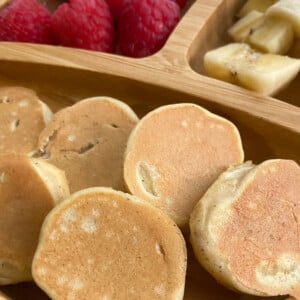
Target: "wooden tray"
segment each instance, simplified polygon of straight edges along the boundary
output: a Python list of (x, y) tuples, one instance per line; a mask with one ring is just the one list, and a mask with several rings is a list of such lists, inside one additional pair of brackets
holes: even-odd
[[(191, 102), (199, 104), (212, 111), (229, 119), (237, 125), (241, 133), (247, 159), (257, 163), (269, 158), (290, 158), (300, 163), (300, 121), (299, 76), (289, 87), (274, 98), (264, 97), (236, 86), (206, 77), (203, 68), (203, 56), (206, 51), (228, 42), (226, 30), (233, 21), (235, 13), (244, 1), (240, 0), (197, 0), (189, 2), (189, 8), (163, 48), (153, 56), (141, 59), (133, 59), (120, 56), (68, 48), (4, 42), (0, 43), (0, 86), (11, 85), (20, 85), (35, 89), (41, 97), (54, 111), (87, 97), (101, 95), (116, 97), (126, 102), (141, 116), (154, 108), (165, 104), (181, 102)], [(239, 299), (248, 300), (256, 298), (236, 294), (218, 285), (212, 277), (206, 273), (194, 259), (190, 250), (185, 300), (205, 299), (210, 300), (225, 299)], [(14, 299), (48, 299), (34, 284), (25, 284), (0, 288)]]

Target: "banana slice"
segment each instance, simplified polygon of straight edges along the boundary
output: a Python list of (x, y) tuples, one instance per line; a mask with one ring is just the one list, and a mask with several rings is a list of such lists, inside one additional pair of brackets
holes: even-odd
[(237, 84), (236, 75), (235, 77), (235, 72), (230, 66), (230, 61), (234, 61), (243, 60), (245, 48), (248, 47), (246, 44), (233, 43), (210, 51), (205, 54), (204, 59), (204, 67), (208, 75), (214, 78), (218, 79), (235, 84)]
[(274, 17), (266, 17), (262, 25), (255, 29), (249, 37), (248, 41), (251, 46), (261, 51), (269, 53), (280, 54), (284, 54), (288, 52), (292, 45), (294, 40), (294, 33), (293, 28), (291, 23), (285, 20)]
[(295, 39), (294, 43), (290, 51), (289, 52), (289, 56), (293, 57), (294, 58), (300, 58), (300, 37), (299, 39)]
[(281, 18), (291, 23), (296, 37), (300, 37), (300, 1), (298, 0), (279, 0), (278, 2), (271, 6), (267, 9), (266, 14), (267, 16), (271, 16)]
[(286, 86), (291, 81), (295, 78), (300, 70), (300, 60), (284, 56), (273, 54), (263, 54), (254, 50), (246, 44), (242, 43), (232, 43), (211, 51), (207, 52), (204, 57), (204, 66), (208, 75), (215, 78), (240, 85), (241, 86), (265, 95), (273, 95)]
[(238, 13), (237, 17), (243, 17), (253, 10), (261, 12), (265, 12), (269, 7), (278, 1), (279, 0), (248, 0), (241, 9)]
[(253, 33), (253, 31), (263, 24), (264, 20), (264, 14), (261, 12), (254, 10), (253, 10), (239, 20), (229, 28), (228, 33), (232, 39), (236, 42), (242, 42), (246, 41), (249, 36)]

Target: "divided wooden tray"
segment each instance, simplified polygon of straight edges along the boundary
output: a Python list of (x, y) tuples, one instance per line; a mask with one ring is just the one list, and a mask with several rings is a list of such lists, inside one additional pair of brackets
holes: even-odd
[[(68, 48), (4, 42), (0, 43), (0, 86), (9, 85), (20, 85), (35, 89), (43, 100), (47, 102), (54, 111), (87, 97), (101, 95), (116, 97), (126, 102), (141, 116), (152, 109), (161, 105), (179, 102), (191, 102), (199, 104), (216, 113), (229, 119), (237, 125), (241, 133), (247, 159), (257, 163), (270, 158), (286, 158), (293, 159), (300, 163), (300, 76), (285, 90), (274, 98), (264, 97), (236, 86), (207, 77), (203, 69), (203, 56), (206, 51), (228, 42), (226, 30), (233, 21), (235, 13), (245, 0), (197, 0), (190, 2), (187, 11), (163, 48), (156, 54), (147, 58), (135, 59), (114, 55)], [(217, 284), (199, 265), (194, 259), (190, 250), (189, 264), (185, 299), (190, 300), (203, 299), (207, 300), (228, 299), (257, 299), (236, 294)], [(35, 286), (27, 284), (0, 288), (16, 299), (48, 299)]]

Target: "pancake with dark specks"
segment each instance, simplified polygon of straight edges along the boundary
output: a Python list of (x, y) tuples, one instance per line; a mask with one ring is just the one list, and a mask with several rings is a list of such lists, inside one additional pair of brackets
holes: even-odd
[(39, 147), (44, 159), (65, 171), (70, 187), (71, 193), (89, 187), (100, 186), (111, 187), (120, 190), (124, 189), (122, 170), (124, 153), (129, 134), (138, 121), (138, 118), (131, 108), (124, 103), (115, 99), (107, 97), (97, 97), (85, 99), (79, 102), (70, 107), (65, 108), (55, 114), (52, 122), (42, 132), (39, 139)]
[(180, 230), (170, 218), (154, 207), (130, 195), (107, 188), (89, 188), (76, 193), (53, 209), (47, 217), (42, 227), (39, 244), (33, 262), (32, 270), (35, 281), (53, 300), (110, 299), (155, 299), (178, 300), (183, 298), (186, 269), (186, 245)]
[(241, 163), (244, 157), (241, 140), (238, 130), (231, 122), (212, 113), (197, 105), (188, 103), (163, 106), (151, 112), (142, 118), (131, 134), (125, 154), (124, 173), (125, 183), (129, 191), (136, 196), (144, 199), (156, 207), (161, 209), (167, 214), (182, 228), (188, 227), (189, 216), (193, 208), (209, 186), (217, 177), (231, 165)]
[(11, 154), (0, 154), (0, 285), (4, 285), (19, 282), (32, 280), (31, 271), (31, 265), (33, 256), (37, 246), (40, 229), (45, 217), (54, 206), (60, 201), (69, 196), (69, 191), (66, 179), (62, 171), (55, 167), (41, 160), (30, 158), (24, 154)]
[(37, 148), (39, 135), (52, 118), (52, 113), (46, 104), (39, 100), (39, 99), (35, 92), (29, 89), (20, 87), (0, 87), (0, 153), (13, 152), (24, 153), (32, 156)]
[(300, 295), (300, 243), (299, 234), (300, 204), (300, 166), (293, 160), (274, 159), (266, 161), (256, 166), (249, 162), (228, 170), (219, 177), (198, 203), (192, 213), (190, 221), (191, 241), (195, 254), (202, 265), (223, 284), (231, 288), (245, 293), (262, 296), (290, 295), (298, 299)]

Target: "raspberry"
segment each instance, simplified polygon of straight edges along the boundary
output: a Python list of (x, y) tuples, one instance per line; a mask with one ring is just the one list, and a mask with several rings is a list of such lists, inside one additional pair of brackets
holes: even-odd
[(150, 55), (156, 52), (163, 46), (171, 32), (179, 21), (180, 17), (180, 9), (176, 2), (169, 0), (132, 0), (125, 6), (123, 6), (119, 16), (118, 32), (120, 52), (125, 55), (133, 57), (142, 57)]
[(15, 0), (0, 11), (0, 41), (10, 41), (27, 42), (38, 43), (53, 44), (55, 43), (54, 36), (51, 29), (51, 16), (48, 10), (41, 4), (35, 0)]
[(106, 0), (106, 1), (108, 4), (112, 15), (115, 21), (117, 21), (119, 17), (119, 14), (121, 10), (123, 5), (130, 1), (131, 0)]
[(59, 6), (53, 15), (52, 20), (52, 25), (58, 39), (63, 46), (73, 47), (106, 52), (114, 52), (114, 29), (112, 17), (107, 3), (103, 0), (70, 0), (69, 3), (64, 3)]
[(187, 1), (188, 0), (172, 0), (176, 2), (177, 2), (178, 6), (179, 5), (181, 9), (186, 5)]

